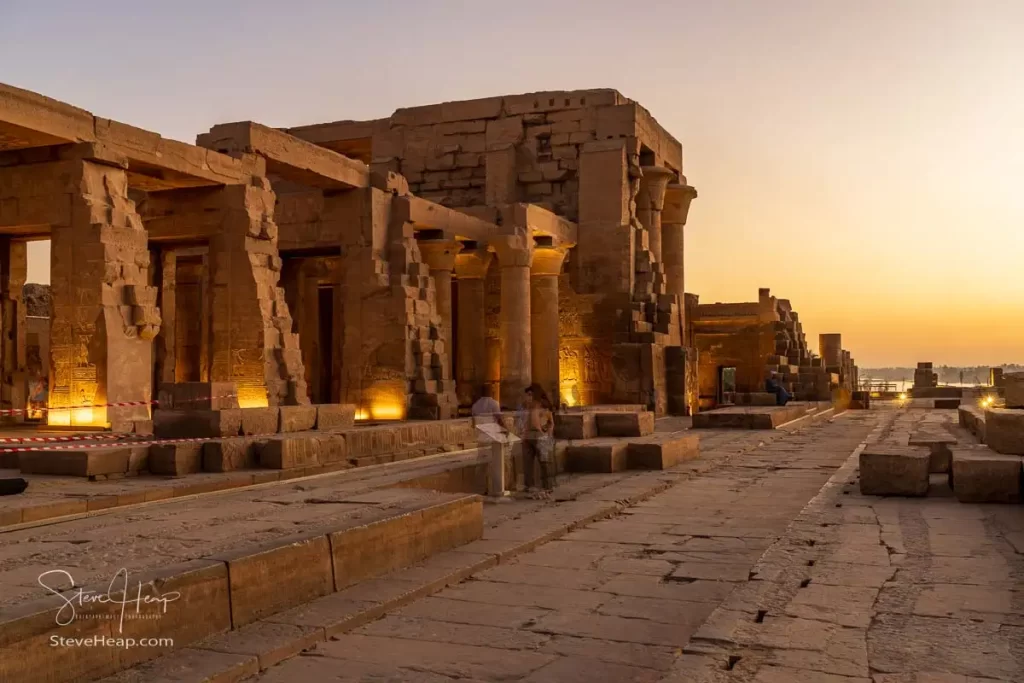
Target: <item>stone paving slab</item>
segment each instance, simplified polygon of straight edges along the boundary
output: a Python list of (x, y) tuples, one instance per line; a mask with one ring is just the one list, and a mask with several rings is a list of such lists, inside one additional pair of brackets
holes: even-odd
[[(741, 683), (779, 681), (895, 683), (1024, 681), (1024, 583), (1024, 557), (1012, 541), (1024, 526), (1019, 506), (963, 505), (939, 486), (926, 499), (865, 497), (857, 491), (855, 455), (848, 461), (759, 562), (755, 579), (731, 595), (697, 632), (665, 681), (696, 683)], [(961, 439), (967, 434), (951, 411), (902, 411), (881, 422), (869, 440), (877, 444), (898, 444), (923, 423), (942, 426)]]
[[(719, 579), (672, 580), (671, 573), (685, 562), (714, 565), (707, 555), (725, 546), (752, 566), (752, 554), (772, 543), (832, 472), (821, 467), (823, 461), (841, 462), (868, 429), (866, 416), (808, 427), (807, 432), (803, 451), (783, 448), (786, 438), (764, 439), (749, 433), (721, 440), (723, 448), (671, 471), (625, 476), (607, 486), (578, 494), (568, 514), (543, 505), (521, 514), (504, 513), (504, 521), (485, 530), (485, 539), (445, 555), (467, 555), (460, 567), (490, 552), (498, 565), (474, 571), (470, 580), (445, 588), (436, 581), (420, 588), (403, 572), (370, 586), (358, 585), (334, 613), (339, 620), (352, 617), (353, 602), (366, 601), (380, 605), (401, 596), (404, 607), (377, 612), (380, 621), (343, 626), (330, 640), (264, 671), (259, 680), (421, 680), (656, 681), (670, 670), (679, 647), (737, 584)], [(747, 455), (776, 447), (780, 449), (773, 460), (788, 467), (763, 466), (760, 472), (734, 464)], [(630, 513), (600, 521), (595, 500)], [(755, 529), (755, 536), (729, 534), (736, 529)], [(419, 567), (420, 580), (439, 576)], [(700, 508), (704, 500), (716, 509), (708, 515)], [(805, 468), (800, 461), (808, 452), (815, 455)], [(488, 508), (498, 510), (521, 505), (516, 503)], [(333, 612), (325, 605), (320, 619)], [(389, 593), (388, 584), (403, 584)], [(855, 434), (841, 437), (853, 425)]]

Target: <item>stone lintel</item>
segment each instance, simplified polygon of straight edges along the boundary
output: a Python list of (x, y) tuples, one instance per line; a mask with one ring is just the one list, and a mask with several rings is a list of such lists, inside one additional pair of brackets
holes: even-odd
[(33, 92), (0, 83), (0, 151), (70, 143), (91, 141), (95, 139), (93, 116), (87, 111)]
[(480, 242), (487, 242), (500, 231), (497, 226), (467, 213), (449, 208), (415, 196), (395, 197), (392, 206), (393, 213), (408, 223), (414, 224), (417, 228), (439, 230), (443, 232), (446, 238), (470, 240)]
[(306, 185), (327, 189), (344, 189), (368, 187), (370, 180), (369, 169), (366, 164), (284, 132), (253, 122), (247, 121), (215, 125), (209, 132), (196, 137), (198, 146), (228, 154), (251, 153), (265, 157), (270, 172)]

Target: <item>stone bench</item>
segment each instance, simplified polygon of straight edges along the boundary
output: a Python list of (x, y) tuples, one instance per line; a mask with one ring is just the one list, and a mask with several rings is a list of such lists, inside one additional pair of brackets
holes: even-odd
[(598, 413), (606, 414), (613, 413), (637, 413), (646, 411), (646, 407), (636, 404), (609, 404), (572, 408), (555, 414), (555, 438), (566, 440), (590, 439), (598, 437), (598, 433), (596, 417)]
[(986, 427), (984, 410), (974, 405), (965, 405), (961, 404), (958, 408), (958, 418), (959, 424), (973, 434), (984, 444)]
[(655, 419), (654, 413), (649, 411), (640, 412), (619, 412), (597, 413), (595, 417), (598, 437), (623, 437), (646, 436), (654, 433)]
[(699, 457), (699, 438), (695, 435), (682, 432), (656, 434), (627, 440), (601, 437), (567, 445), (565, 449), (565, 470), (571, 472), (611, 473), (626, 470), (659, 470), (668, 469), (683, 461)]
[(929, 475), (931, 455), (929, 450), (925, 448), (880, 446), (868, 446), (859, 455), (860, 479), (860, 492), (865, 495), (894, 496), (923, 496), (927, 494), (929, 486)]
[(985, 410), (985, 436), (984, 443), (998, 453), (1013, 455), (1024, 455), (1024, 409), (989, 408)]
[(1007, 503), (1020, 502), (1021, 496), (1022, 458), (1016, 455), (1009, 455), (998, 453), (986, 446), (973, 445), (953, 448), (952, 453), (950, 476), (950, 485), (957, 499), (966, 503)]
[(907, 445), (918, 447), (927, 447), (930, 452), (930, 459), (929, 472), (934, 473), (949, 473), (950, 463), (951, 454), (950, 447), (957, 443), (956, 438), (950, 434), (937, 432), (922, 431), (912, 434)]

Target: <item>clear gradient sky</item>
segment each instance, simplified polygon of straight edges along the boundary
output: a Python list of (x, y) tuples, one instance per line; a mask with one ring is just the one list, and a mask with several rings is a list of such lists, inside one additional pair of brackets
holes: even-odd
[[(0, 80), (187, 142), (219, 121), (252, 120), (275, 126), (388, 116), (397, 107), (539, 90), (613, 87), (645, 106), (683, 143), (686, 175), (699, 190), (687, 228), (687, 288), (706, 302), (755, 300), (758, 286), (791, 300), (815, 346), (818, 332), (839, 332), (861, 366), (908, 365), (924, 359), (940, 364), (994, 364), (1024, 360), (1024, 0), (645, 0), (420, 2), (219, 0), (162, 2), (0, 0)], [(35, 248), (29, 279), (48, 282), (46, 248)]]

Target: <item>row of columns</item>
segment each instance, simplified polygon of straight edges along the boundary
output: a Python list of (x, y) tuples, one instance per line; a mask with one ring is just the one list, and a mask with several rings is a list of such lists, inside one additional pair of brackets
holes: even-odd
[[(488, 365), (485, 280), (492, 261), (496, 256), (500, 274), (500, 397), (503, 407), (512, 408), (519, 406), (526, 387), (535, 382), (543, 386), (553, 401), (557, 394), (559, 375), (558, 364), (559, 346), (558, 281), (567, 251), (565, 246), (536, 246), (528, 231), (497, 236), (485, 247), (463, 250), (460, 242), (453, 240), (427, 240), (419, 243), (421, 253), (434, 279), (438, 312), (448, 341), (457, 335), (455, 373), (460, 395), (473, 394), (488, 380)], [(458, 288), (457, 329), (452, 330), (452, 277)]]

